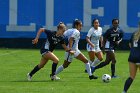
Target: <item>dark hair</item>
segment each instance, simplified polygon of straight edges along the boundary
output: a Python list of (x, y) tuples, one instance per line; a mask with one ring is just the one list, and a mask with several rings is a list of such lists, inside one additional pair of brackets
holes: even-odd
[(58, 30), (61, 26), (61, 24), (65, 24), (63, 22), (59, 22), (58, 26), (57, 24), (57, 28)]
[(76, 28), (76, 26), (80, 24), (81, 22), (82, 24), (82, 21), (78, 19), (76, 19), (73, 21), (73, 25), (72, 28)]
[(100, 20), (96, 18), (92, 20), (92, 25), (90, 26), (94, 26), (94, 22), (97, 20), (99, 21)]
[(119, 19), (118, 18), (114, 18), (113, 20), (112, 18), (112, 25), (113, 23), (113, 22), (117, 20), (119, 25)]

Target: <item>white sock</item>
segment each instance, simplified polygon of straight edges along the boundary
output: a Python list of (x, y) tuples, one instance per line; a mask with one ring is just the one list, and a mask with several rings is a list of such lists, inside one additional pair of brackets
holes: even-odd
[(93, 62), (90, 60), (89, 61), (90, 66), (91, 66)]
[(92, 75), (90, 65), (89, 61), (88, 63), (85, 63), (85, 66), (87, 71), (90, 77)]
[(61, 66), (58, 67), (55, 73), (55, 75), (59, 74), (62, 70), (63, 71), (64, 68), (62, 64)]
[(90, 65), (94, 67), (95, 66), (101, 62), (99, 61), (101, 60), (97, 59)]

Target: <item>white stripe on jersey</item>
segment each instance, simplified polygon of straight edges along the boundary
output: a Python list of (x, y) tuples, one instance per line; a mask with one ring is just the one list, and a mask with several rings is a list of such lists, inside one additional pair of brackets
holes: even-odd
[(44, 49), (48, 49), (49, 51), (49, 48), (50, 44), (48, 40), (46, 40), (45, 44)]
[[(72, 49), (73, 50), (77, 50), (78, 48), (78, 44), (80, 37), (80, 33), (77, 29), (71, 28), (73, 29), (68, 29), (68, 30), (64, 32), (64, 36), (68, 38), (68, 42), (71, 36), (72, 37), (74, 38)], [(68, 47), (69, 47), (69, 46), (68, 45)]]
[(91, 42), (96, 46), (99, 46), (99, 42), (100, 38), (102, 35), (102, 28), (100, 27), (98, 27), (97, 31), (96, 28), (95, 30), (93, 26), (91, 29), (90, 27), (90, 30), (88, 32), (87, 37), (89, 37)]

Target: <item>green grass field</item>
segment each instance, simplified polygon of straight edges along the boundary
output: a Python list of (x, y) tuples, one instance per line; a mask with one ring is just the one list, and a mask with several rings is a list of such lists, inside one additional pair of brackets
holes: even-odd
[[(112, 79), (110, 83), (103, 83), (101, 79), (102, 75), (106, 73), (110, 75), (110, 65), (107, 66), (98, 70), (97, 69), (95, 75), (99, 76), (99, 79), (95, 80), (89, 80), (88, 78), (88, 74), (84, 73), (85, 67), (85, 65), (81, 62), (75, 59), (71, 65), (61, 73), (60, 72), (59, 77), (62, 79), (59, 81), (51, 81), (49, 77), (49, 75), (51, 72), (51, 66), (52, 62), (50, 61), (46, 64), (44, 68), (43, 68), (38, 72), (34, 75), (32, 82), (28, 82), (26, 78), (26, 74), (32, 70), (34, 66), (38, 64), (41, 56), (39, 52), (39, 50), (27, 49), (0, 49), (0, 93), (120, 93), (122, 92), (124, 83), (129, 74), (128, 64), (127, 60), (129, 53), (128, 51), (117, 51), (116, 54), (117, 61), (116, 70), (116, 74), (121, 78), (113, 79)], [(139, 80), (140, 74), (138, 73), (135, 80), (132, 85), (128, 92), (129, 93), (140, 93), (139, 86), (140, 78)], [(58, 66), (62, 64), (63, 63), (64, 55), (64, 51), (60, 50), (57, 50), (53, 52), (59, 57), (60, 61), (58, 65)], [(86, 51), (81, 51), (87, 56), (88, 58), (87, 53)]]

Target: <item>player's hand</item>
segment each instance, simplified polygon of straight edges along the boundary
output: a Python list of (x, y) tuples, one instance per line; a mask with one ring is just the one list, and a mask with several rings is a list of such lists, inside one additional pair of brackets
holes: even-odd
[(94, 44), (91, 44), (91, 47), (94, 48)]
[(36, 38), (32, 40), (32, 44), (37, 44), (38, 43), (38, 39)]

